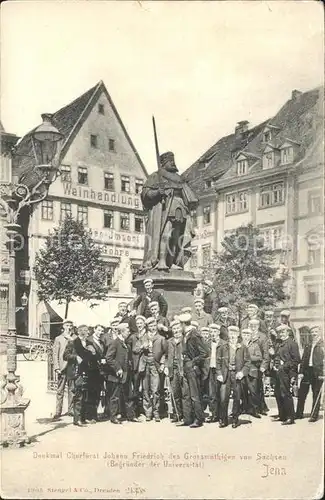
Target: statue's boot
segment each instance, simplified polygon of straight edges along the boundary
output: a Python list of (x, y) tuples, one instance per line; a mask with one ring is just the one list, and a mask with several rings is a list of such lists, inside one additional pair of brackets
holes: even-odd
[(168, 265), (167, 267), (166, 263), (164, 259), (162, 259), (158, 262), (157, 266), (156, 266), (158, 270), (167, 270), (165, 271), (169, 270)]

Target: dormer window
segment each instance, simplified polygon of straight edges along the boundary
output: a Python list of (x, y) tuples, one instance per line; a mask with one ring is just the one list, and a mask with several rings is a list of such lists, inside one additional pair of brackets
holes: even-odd
[(205, 181), (205, 185), (206, 189), (208, 189), (212, 187), (213, 185), (213, 181), (210, 179), (209, 179)]
[(272, 151), (268, 151), (270, 152), (266, 152), (263, 156), (263, 169), (268, 169), (273, 167), (274, 165), (274, 152)]
[(237, 175), (239, 176), (247, 174), (248, 167), (248, 163), (246, 159), (242, 159), (242, 160), (237, 161)]
[(266, 143), (271, 141), (272, 139), (272, 134), (270, 130), (266, 130), (263, 135), (263, 142), (265, 142)]
[(289, 164), (293, 162), (293, 147), (291, 146), (287, 146), (289, 147), (284, 147), (281, 151), (281, 164)]

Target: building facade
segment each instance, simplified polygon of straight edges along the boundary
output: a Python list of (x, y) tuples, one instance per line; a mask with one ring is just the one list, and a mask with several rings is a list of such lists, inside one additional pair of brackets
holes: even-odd
[(323, 175), (324, 161), (323, 138), (323, 89), (315, 89), (304, 93), (294, 90), (291, 97), (274, 117), (249, 130), (247, 121), (238, 122), (234, 133), (220, 140), (183, 174), (199, 197), (200, 203), (195, 215), (197, 222), (197, 235), (193, 243), (194, 251), (189, 267), (200, 272), (200, 267), (208, 263), (213, 251), (221, 252), (223, 238), (240, 226), (252, 223), (259, 228), (265, 245), (275, 250), (275, 265), (288, 270), (290, 278), (286, 286), (291, 299), (286, 305), (291, 309), (291, 319), (297, 329), (323, 319), (323, 266), (324, 262), (323, 247), (324, 236)]
[[(84, 304), (71, 304), (69, 316), (79, 324), (93, 322), (98, 318), (98, 322), (108, 324), (111, 318), (116, 314), (118, 302), (122, 300), (130, 301), (134, 296), (131, 282), (134, 274), (142, 261), (144, 241), (144, 224), (140, 194), (147, 175), (146, 170), (102, 81), (71, 103), (52, 115), (52, 120), (55, 125), (64, 135), (63, 145), (60, 160), (60, 175), (50, 187), (49, 195), (31, 214), (28, 231), (28, 245), (29, 267), (32, 272), (37, 253), (43, 244), (45, 238), (68, 214), (81, 221), (102, 250), (102, 257), (107, 265), (106, 285), (107, 289), (107, 300), (90, 309)], [(37, 296), (37, 284), (31, 271), (31, 283), (29, 299), (28, 328), (29, 334), (35, 336), (43, 335), (45, 328), (43, 319), (49, 310), (48, 304), (39, 303)], [(50, 309), (62, 317), (63, 307), (56, 303), (50, 303)], [(28, 139), (26, 135), (19, 146), (26, 154)], [(21, 172), (28, 168), (24, 159), (16, 166)], [(30, 172), (26, 182), (32, 182)]]

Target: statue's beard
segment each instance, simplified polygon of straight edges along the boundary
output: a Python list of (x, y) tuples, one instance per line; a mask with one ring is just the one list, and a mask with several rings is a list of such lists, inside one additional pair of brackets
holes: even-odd
[(169, 172), (178, 172), (178, 170), (176, 166), (174, 165), (167, 165), (163, 168)]

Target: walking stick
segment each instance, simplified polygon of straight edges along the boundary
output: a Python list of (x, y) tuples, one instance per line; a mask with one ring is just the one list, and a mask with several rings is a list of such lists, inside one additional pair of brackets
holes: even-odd
[(174, 407), (178, 423), (180, 421), (178, 411), (177, 413), (177, 409), (173, 392), (171, 385), (169, 376), (166, 376), (167, 383), (169, 392), (171, 396), (172, 403)]
[(313, 416), (313, 414), (316, 408), (320, 398), (323, 391), (323, 380), (318, 394), (314, 405), (311, 412), (310, 417), (311, 419)]

